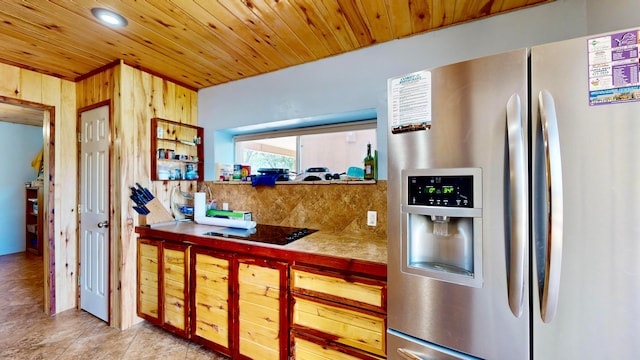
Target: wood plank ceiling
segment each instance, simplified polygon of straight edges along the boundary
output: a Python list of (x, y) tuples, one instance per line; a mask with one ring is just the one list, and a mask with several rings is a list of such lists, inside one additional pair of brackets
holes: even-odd
[[(128, 64), (172, 80), (194, 90), (257, 75), (332, 56), (380, 43), (553, 1), (549, 0), (219, 0), (47, 0), (0, 0), (0, 31), (2, 48), (0, 62), (74, 81), (80, 77), (120, 60)], [(128, 27), (110, 28), (99, 23), (90, 13), (94, 6), (116, 11), (128, 20)]]

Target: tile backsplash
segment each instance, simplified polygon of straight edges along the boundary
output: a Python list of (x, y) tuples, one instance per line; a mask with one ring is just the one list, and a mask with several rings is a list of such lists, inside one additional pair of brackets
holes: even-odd
[[(383, 180), (372, 183), (341, 183), (335, 182), (323, 184), (313, 183), (278, 183), (274, 186), (261, 186), (253, 187), (250, 183), (236, 182), (204, 182), (210, 189), (220, 208), (223, 202), (229, 203), (229, 210), (238, 210), (251, 211), (254, 221), (264, 224), (298, 227), (305, 227), (320, 230), (366, 235), (387, 236), (387, 182)], [(377, 211), (377, 223), (375, 227), (367, 225), (367, 211)]]

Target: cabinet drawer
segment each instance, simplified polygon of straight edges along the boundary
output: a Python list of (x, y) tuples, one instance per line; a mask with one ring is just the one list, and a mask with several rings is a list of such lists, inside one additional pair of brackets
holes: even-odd
[(329, 302), (322, 302), (314, 299), (293, 295), (292, 323), (294, 327), (302, 330), (309, 329), (328, 335), (322, 337), (359, 349), (384, 356), (386, 348), (385, 340), (386, 330), (386, 317), (377, 313), (360, 311), (353, 308), (340, 307)]
[(333, 275), (329, 275), (325, 272), (321, 274), (310, 269), (298, 267), (291, 267), (291, 285), (292, 291), (300, 293), (332, 300), (339, 302), (367, 308), (376, 311), (384, 312), (386, 305), (385, 299), (386, 295), (386, 285), (384, 282), (352, 276), (344, 276), (337, 274)]
[(295, 360), (379, 360), (385, 359), (384, 357), (380, 357), (365, 353), (361, 353), (350, 349), (331, 346), (308, 340), (292, 334), (295, 356)]

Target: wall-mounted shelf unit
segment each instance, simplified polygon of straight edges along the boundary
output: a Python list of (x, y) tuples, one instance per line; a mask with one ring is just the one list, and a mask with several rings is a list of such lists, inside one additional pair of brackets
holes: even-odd
[(26, 218), (25, 240), (26, 250), (38, 255), (42, 254), (43, 238), (43, 218), (42, 214), (44, 210), (42, 206), (43, 204), (43, 187), (27, 187), (25, 191), (25, 220)]
[(186, 180), (199, 180), (204, 179), (204, 129), (194, 125), (184, 124), (169, 120), (158, 118), (151, 118), (151, 180), (173, 181)]

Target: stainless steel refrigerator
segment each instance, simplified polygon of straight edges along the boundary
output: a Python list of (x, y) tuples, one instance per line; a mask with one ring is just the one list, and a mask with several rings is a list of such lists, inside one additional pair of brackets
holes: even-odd
[(389, 80), (388, 189), (388, 315), (387, 354), (389, 359), (636, 359), (640, 353), (640, 177), (639, 29), (631, 29), (523, 49), (400, 76)]

